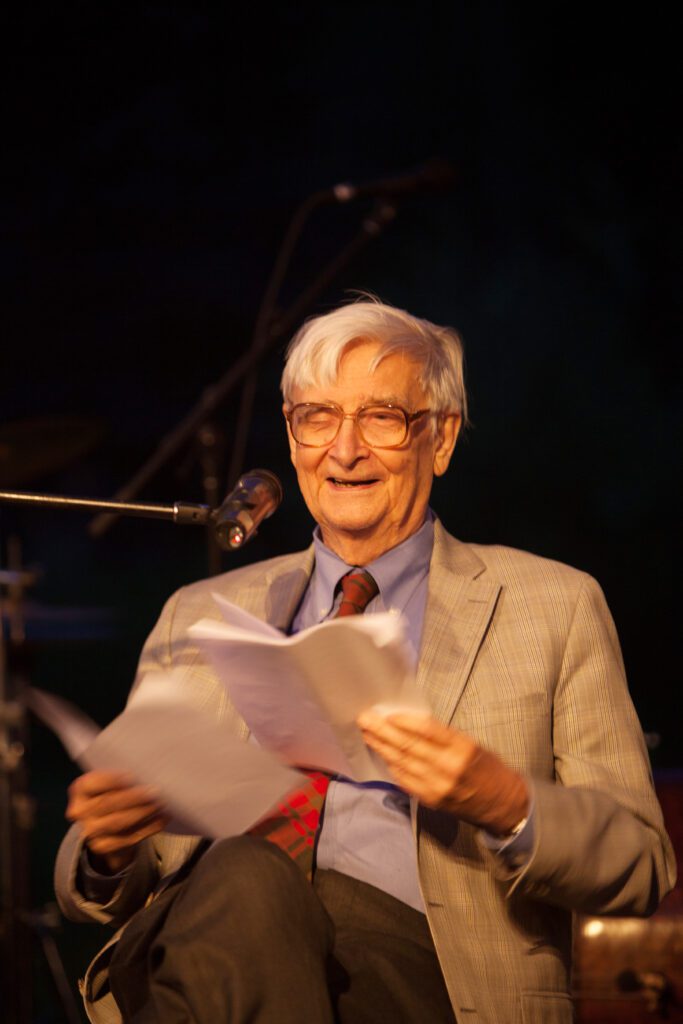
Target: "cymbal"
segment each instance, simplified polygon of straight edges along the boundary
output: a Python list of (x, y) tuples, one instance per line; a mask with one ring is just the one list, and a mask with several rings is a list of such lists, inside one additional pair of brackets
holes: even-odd
[(97, 419), (75, 416), (59, 415), (17, 420), (0, 425), (0, 488), (18, 486), (62, 468), (83, 455), (97, 444), (103, 433), (103, 424)]

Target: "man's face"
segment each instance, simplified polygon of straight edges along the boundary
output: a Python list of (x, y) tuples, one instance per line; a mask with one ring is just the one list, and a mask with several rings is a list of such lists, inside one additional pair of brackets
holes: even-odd
[[(432, 428), (434, 418), (426, 415), (413, 422), (403, 446), (396, 449), (371, 448), (363, 442), (353, 419), (345, 419), (335, 440), (321, 449), (298, 446), (289, 432), (290, 451), (302, 493), (310, 512), (320, 526), (325, 544), (350, 563), (365, 564), (401, 542), (419, 529), (424, 520), (434, 473), (440, 475), (446, 470), (456, 440), (460, 418), (456, 415), (440, 417), (437, 431)], [(401, 406), (409, 413), (430, 407), (419, 381), (421, 366), (401, 353), (395, 353), (382, 360), (373, 373), (369, 368), (379, 343), (361, 341), (347, 348), (340, 362), (337, 380), (332, 386), (295, 389), (290, 405), (306, 402), (335, 403), (347, 413), (353, 413), (362, 405), (392, 403)]]

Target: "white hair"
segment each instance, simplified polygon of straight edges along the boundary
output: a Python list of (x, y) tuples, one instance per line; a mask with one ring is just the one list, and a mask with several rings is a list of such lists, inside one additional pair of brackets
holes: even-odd
[(371, 373), (389, 355), (400, 352), (421, 363), (420, 383), (434, 413), (459, 413), (465, 423), (467, 419), (467, 401), (464, 382), (462, 341), (455, 330), (437, 325), (371, 298), (364, 298), (305, 321), (288, 346), (281, 387), (285, 402), (291, 405), (293, 389), (332, 385), (337, 379), (341, 357), (350, 345), (359, 341), (379, 342), (380, 346), (370, 365)]

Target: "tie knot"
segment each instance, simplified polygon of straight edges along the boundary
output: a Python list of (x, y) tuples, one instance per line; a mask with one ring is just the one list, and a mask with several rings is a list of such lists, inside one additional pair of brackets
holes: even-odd
[(380, 592), (377, 584), (371, 574), (364, 570), (357, 570), (347, 573), (340, 581), (342, 592), (342, 599), (336, 617), (341, 617), (356, 614), (363, 614), (368, 604)]

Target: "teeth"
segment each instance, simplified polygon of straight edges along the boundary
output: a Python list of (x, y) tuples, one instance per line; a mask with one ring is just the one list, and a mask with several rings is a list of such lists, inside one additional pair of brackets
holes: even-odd
[(359, 485), (371, 483), (372, 481), (367, 480), (349, 481), (343, 480), (336, 478), (332, 478), (333, 482), (337, 485), (342, 486), (351, 487)]

